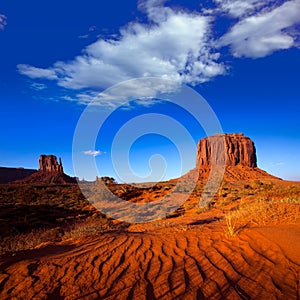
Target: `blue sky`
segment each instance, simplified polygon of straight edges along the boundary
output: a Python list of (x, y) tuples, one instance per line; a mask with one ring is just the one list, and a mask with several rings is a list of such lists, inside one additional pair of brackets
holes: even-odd
[[(190, 86), (203, 96), (213, 109), (220, 121), (225, 133), (242, 132), (253, 139), (257, 148), (259, 167), (284, 179), (300, 180), (299, 152), (300, 148), (300, 92), (299, 83), (300, 51), (299, 47), (300, 17), (300, 0), (280, 1), (274, 0), (260, 1), (256, 0), (166, 1), (155, 0), (141, 1), (40, 1), (4, 1), (0, 7), (0, 69), (1, 131), (0, 166), (23, 166), (29, 168), (37, 168), (38, 156), (43, 153), (61, 156), (67, 173), (73, 175), (72, 156), (72, 142), (75, 129), (81, 114), (98, 93), (125, 80), (150, 76), (165, 78)], [(111, 143), (114, 133), (133, 116), (150, 113), (167, 113), (187, 127), (195, 142), (206, 135), (192, 119), (161, 102), (151, 106), (145, 101), (133, 109), (125, 109), (108, 120), (107, 130), (103, 130), (94, 148), (86, 148), (82, 155), (94, 155), (103, 175), (116, 175), (112, 168), (110, 160)], [(180, 175), (178, 152), (172, 143), (164, 137), (153, 134), (139, 138), (131, 147), (130, 158), (134, 170), (143, 177), (149, 172), (149, 157), (158, 153), (166, 159), (168, 168), (164, 179)], [(116, 99), (102, 99), (103, 107), (115, 105)], [(188, 159), (191, 169), (194, 159), (192, 154)]]

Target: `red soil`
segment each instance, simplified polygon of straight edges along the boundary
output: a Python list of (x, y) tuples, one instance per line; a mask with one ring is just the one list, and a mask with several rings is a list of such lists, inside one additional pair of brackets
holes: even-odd
[[(155, 227), (138, 225), (131, 228), (132, 232), (108, 233), (97, 237), (81, 239), (76, 242), (68, 241), (62, 243), (43, 245), (38, 249), (20, 253), (15, 256), (4, 256), (1, 260), (0, 299), (7, 299), (204, 299), (299, 299), (300, 293), (299, 275), (300, 271), (300, 262), (298, 257), (300, 225), (263, 228), (247, 228), (234, 238), (227, 238), (224, 233), (224, 227), (221, 221), (210, 218), (206, 220), (190, 220), (188, 229), (184, 229), (179, 225), (168, 227), (171, 223), (158, 230), (151, 230)], [(139, 232), (139, 228), (143, 228), (143, 232)]]

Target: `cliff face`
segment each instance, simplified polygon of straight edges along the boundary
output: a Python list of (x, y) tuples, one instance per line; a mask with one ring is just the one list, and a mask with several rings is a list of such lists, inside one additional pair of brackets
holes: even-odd
[(57, 157), (53, 155), (40, 155), (39, 162), (39, 171), (53, 172), (57, 172), (61, 174), (63, 174), (63, 168), (61, 159), (59, 159), (59, 164), (57, 161)]
[(215, 163), (220, 164), (224, 164), (224, 159), (226, 166), (236, 166), (240, 165), (252, 168), (256, 168), (257, 166), (256, 150), (253, 141), (249, 138), (241, 134), (225, 134), (223, 135), (217, 135), (200, 140), (198, 145), (198, 149), (196, 162), (198, 167), (204, 166), (206, 167), (212, 165), (212, 159), (216, 159)]

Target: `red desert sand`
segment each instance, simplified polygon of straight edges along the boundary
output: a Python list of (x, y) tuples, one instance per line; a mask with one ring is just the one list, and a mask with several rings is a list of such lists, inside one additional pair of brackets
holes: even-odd
[(183, 225), (151, 230), (144, 225), (133, 226), (129, 232), (120, 232), (104, 234), (100, 236), (81, 239), (76, 241), (68, 241), (56, 244), (41, 245), (39, 249), (24, 252), (12, 257), (5, 256), (1, 260), (1, 299), (300, 299), (300, 259), (298, 253), (300, 246), (300, 225), (283, 225), (246, 229), (233, 238), (225, 238), (223, 224), (213, 217), (207, 215), (206, 219), (188, 220), (191, 225), (187, 228)]

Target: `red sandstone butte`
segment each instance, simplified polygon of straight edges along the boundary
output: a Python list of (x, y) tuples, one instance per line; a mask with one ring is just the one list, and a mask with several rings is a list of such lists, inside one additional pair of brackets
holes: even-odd
[(54, 155), (40, 155), (39, 162), (39, 171), (53, 172), (57, 172), (61, 174), (63, 174), (63, 168), (61, 158), (59, 158), (59, 164), (57, 161), (57, 157)]
[(224, 163), (224, 158), (226, 161), (226, 166), (244, 166), (252, 168), (256, 168), (257, 164), (256, 151), (255, 146), (252, 140), (242, 134), (220, 134), (202, 139), (199, 141), (198, 146), (197, 157), (196, 161), (198, 167), (204, 167), (212, 165), (212, 157), (214, 157), (217, 164)]

